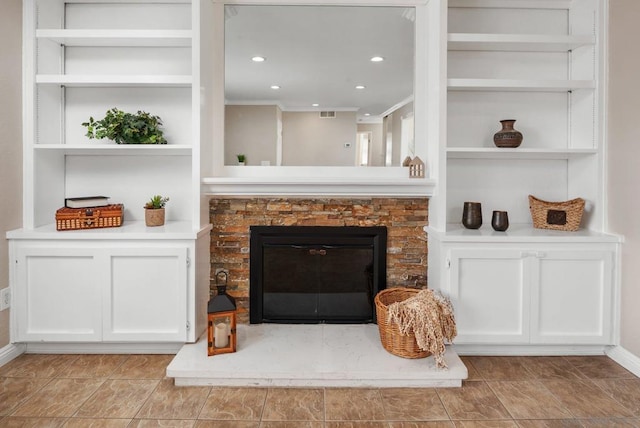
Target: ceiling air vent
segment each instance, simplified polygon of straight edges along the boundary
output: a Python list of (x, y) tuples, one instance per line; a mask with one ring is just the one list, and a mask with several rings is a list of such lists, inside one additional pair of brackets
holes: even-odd
[(336, 112), (334, 111), (320, 111), (320, 118), (335, 118), (336, 116)]

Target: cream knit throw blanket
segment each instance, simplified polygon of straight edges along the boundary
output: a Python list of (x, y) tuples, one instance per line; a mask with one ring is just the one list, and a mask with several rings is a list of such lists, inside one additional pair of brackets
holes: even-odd
[(407, 335), (413, 332), (418, 346), (422, 350), (430, 352), (434, 357), (438, 368), (447, 368), (444, 358), (445, 348), (445, 339), (450, 343), (457, 334), (452, 305), (449, 300), (440, 294), (428, 289), (424, 289), (404, 301), (391, 303), (388, 307), (388, 322), (393, 322), (397, 324), (402, 335)]

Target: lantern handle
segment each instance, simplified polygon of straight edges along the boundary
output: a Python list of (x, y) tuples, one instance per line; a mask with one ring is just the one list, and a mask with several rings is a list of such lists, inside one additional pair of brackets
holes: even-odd
[[(228, 280), (228, 274), (226, 271), (222, 270), (215, 275), (216, 282), (216, 286), (218, 293), (218, 295), (222, 295), (226, 293), (226, 289)], [(220, 284), (218, 281), (219, 281), (219, 277), (221, 274), (224, 275), (224, 283)]]

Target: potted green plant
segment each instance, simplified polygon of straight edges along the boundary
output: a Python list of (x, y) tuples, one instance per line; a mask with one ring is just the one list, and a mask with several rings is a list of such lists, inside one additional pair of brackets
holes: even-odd
[(106, 138), (114, 141), (118, 144), (167, 144), (167, 141), (163, 135), (162, 125), (162, 121), (159, 116), (155, 116), (143, 111), (139, 111), (135, 114), (125, 112), (116, 108), (113, 108), (107, 111), (104, 118), (96, 121), (92, 116), (88, 121), (81, 124), (87, 128), (86, 136), (92, 139), (101, 139)]
[(160, 226), (164, 225), (165, 221), (165, 206), (169, 199), (168, 197), (163, 197), (160, 195), (153, 195), (150, 199), (144, 206), (145, 210), (145, 224), (150, 227), (155, 226)]
[(246, 156), (243, 154), (237, 154), (238, 165), (245, 165), (246, 160)]

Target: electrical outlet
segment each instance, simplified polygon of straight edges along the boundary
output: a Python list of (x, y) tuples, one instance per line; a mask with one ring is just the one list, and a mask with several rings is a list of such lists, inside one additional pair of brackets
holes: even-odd
[(8, 287), (1, 290), (0, 291), (0, 311), (4, 310), (10, 307), (11, 296), (9, 287)]

